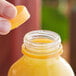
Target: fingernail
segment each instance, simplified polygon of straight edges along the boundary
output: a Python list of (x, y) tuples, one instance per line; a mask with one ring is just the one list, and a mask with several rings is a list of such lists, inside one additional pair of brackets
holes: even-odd
[(10, 6), (6, 6), (4, 9), (3, 14), (6, 18), (14, 18), (16, 15), (16, 9), (15, 8)]
[(4, 20), (0, 21), (0, 35), (5, 35), (9, 33), (11, 29), (11, 24), (7, 21)]

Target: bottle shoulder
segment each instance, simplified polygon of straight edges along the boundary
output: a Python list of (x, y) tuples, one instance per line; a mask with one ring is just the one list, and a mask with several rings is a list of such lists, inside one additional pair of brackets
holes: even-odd
[(19, 67), (21, 70), (20, 66), (21, 68), (24, 63), (23, 60), (23, 56), (13, 64), (10, 68), (8, 72), (8, 76), (15, 76), (13, 75), (18, 69), (19, 71)]
[(65, 59), (59, 56), (59, 57), (51, 59), (52, 58), (41, 60), (42, 59), (37, 59), (29, 58), (25, 56), (22, 57), (14, 64), (13, 65), (10, 69), (9, 73), (10, 75), (7, 75), (9, 76), (13, 76), (15, 75), (11, 75), (11, 74), (16, 74), (14, 73), (19, 74), (20, 71), (21, 73), (20, 72), (21, 76), (23, 72), (24, 75), (26, 70), (26, 74), (28, 71), (31, 72), (30, 69), (35, 72), (40, 71), (38, 72), (43, 71), (47, 72), (44, 70), (47, 70), (47, 68), (50, 74), (51, 75), (53, 71), (53, 76), (56, 76), (57, 73), (58, 76), (62, 76), (60, 75), (65, 76), (74, 76), (74, 74), (71, 67), (66, 61)]

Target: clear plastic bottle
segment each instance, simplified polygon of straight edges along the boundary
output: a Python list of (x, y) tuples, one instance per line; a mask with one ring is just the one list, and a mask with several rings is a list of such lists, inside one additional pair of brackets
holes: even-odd
[(65, 59), (60, 56), (62, 54), (63, 50), (61, 43), (61, 40), (59, 35), (54, 32), (50, 31), (42, 30), (36, 30), (38, 31), (33, 31), (26, 34), (24, 38), (24, 42), (22, 47), (22, 51), (23, 55), (15, 64), (13, 64), (8, 73), (8, 76), (75, 76), (72, 69), (69, 64), (65, 61)]

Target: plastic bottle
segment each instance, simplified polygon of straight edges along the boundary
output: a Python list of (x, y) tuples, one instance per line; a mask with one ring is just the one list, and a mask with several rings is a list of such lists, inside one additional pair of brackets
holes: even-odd
[(8, 73), (8, 76), (75, 76), (71, 67), (66, 61), (65, 59), (60, 56), (62, 54), (63, 50), (61, 42), (61, 39), (59, 35), (54, 32), (50, 31), (36, 30), (38, 31), (33, 31), (26, 34), (24, 38), (24, 42), (22, 47), (22, 51), (23, 55), (15, 64), (13, 64)]

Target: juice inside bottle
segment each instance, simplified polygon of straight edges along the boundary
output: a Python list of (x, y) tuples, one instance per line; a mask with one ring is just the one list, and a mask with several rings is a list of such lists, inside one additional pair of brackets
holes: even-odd
[(61, 40), (59, 35), (51, 31), (50, 31), (36, 30), (38, 31), (34, 31), (27, 33), (29, 34), (26, 34), (24, 38), (24, 42), (22, 47), (22, 51), (23, 55), (15, 64), (13, 64), (8, 73), (8, 76), (74, 76), (74, 75), (73, 71), (71, 67), (60, 55), (61, 55), (63, 51), (61, 43)]

